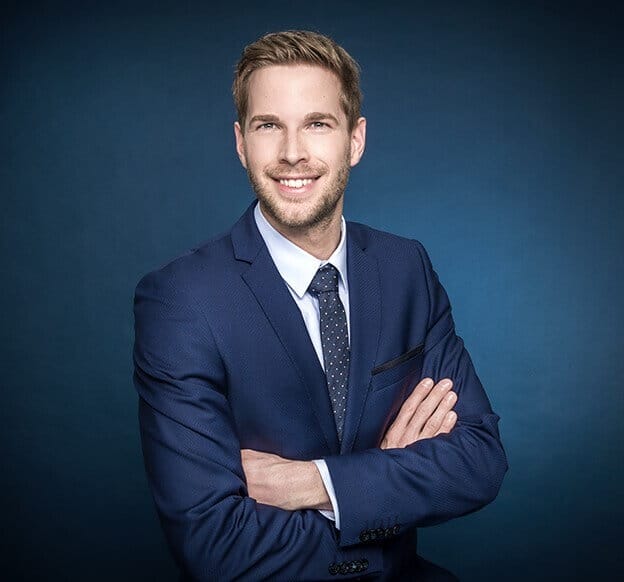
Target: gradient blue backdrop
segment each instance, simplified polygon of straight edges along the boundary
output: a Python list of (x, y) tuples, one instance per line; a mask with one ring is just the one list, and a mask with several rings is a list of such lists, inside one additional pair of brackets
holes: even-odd
[(361, 63), (369, 132), (366, 156), (354, 171), (347, 194), (347, 217), (423, 241), (453, 301), (458, 330), (465, 340), (497, 412), (511, 467), (496, 503), (476, 514), (423, 532), (421, 553), (455, 571), (463, 581), (610, 580), (622, 569), (623, 396), (622, 309), (624, 75), (621, 9), (604, 4), (521, 2), (329, 2), (213, 3), (59, 2), (3, 2), (0, 59), (0, 161), (2, 266), (0, 349), (3, 531), (1, 577), (8, 580), (174, 580), (175, 572), (160, 531), (144, 476), (131, 377), (132, 295), (139, 277), (187, 248), (226, 229), (252, 200), (246, 177), (234, 153), (230, 88), (233, 67), (244, 45), (265, 32), (285, 28), (316, 28), (339, 40)]

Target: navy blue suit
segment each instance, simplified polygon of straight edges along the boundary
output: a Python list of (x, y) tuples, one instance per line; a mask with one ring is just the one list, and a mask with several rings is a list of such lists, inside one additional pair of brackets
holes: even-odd
[[(351, 354), (347, 409), (342, 442), (338, 441), (323, 372), (299, 311), (279, 274), (255, 225), (252, 206), (228, 234), (192, 251), (143, 278), (136, 290), (135, 384), (140, 397), (139, 416), (148, 479), (167, 540), (185, 577), (200, 580), (319, 580), (369, 575), (377, 579), (417, 578), (420, 566), (416, 551), (416, 527), (435, 524), (476, 510), (495, 498), (507, 467), (497, 428), (497, 420), (462, 342), (455, 333), (449, 301), (420, 243), (347, 222), (347, 256), (350, 302)], [(341, 531), (314, 509), (290, 512), (258, 503), (248, 497), (240, 456), (242, 447), (271, 452), (292, 460), (326, 459), (341, 512)], [(404, 449), (380, 450), (378, 446), (385, 431), (415, 384), (424, 376), (453, 379), (457, 398), (458, 423), (450, 434), (418, 442)]]

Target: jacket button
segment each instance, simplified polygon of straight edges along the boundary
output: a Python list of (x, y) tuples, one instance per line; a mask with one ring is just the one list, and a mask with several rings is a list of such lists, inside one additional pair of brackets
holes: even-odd
[(362, 543), (365, 543), (369, 541), (370, 539), (370, 534), (368, 530), (365, 530), (361, 532), (359, 538)]
[(331, 563), (328, 569), (330, 574), (332, 575), (336, 575), (338, 572), (338, 565), (334, 563)]
[(396, 524), (392, 529), (393, 534), (396, 535), (400, 532), (400, 525)]

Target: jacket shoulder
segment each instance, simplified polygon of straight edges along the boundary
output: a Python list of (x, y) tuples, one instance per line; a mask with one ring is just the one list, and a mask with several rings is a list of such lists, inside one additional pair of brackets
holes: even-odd
[(423, 245), (420, 241), (373, 228), (363, 224), (349, 221), (347, 222), (349, 235), (353, 237), (355, 241), (361, 248), (374, 255), (378, 255), (388, 261), (397, 254), (401, 257), (414, 257), (414, 253), (428, 262), (427, 253)]
[(143, 288), (157, 288), (164, 292), (179, 294), (193, 293), (196, 287), (205, 286), (207, 282), (214, 282), (216, 274), (223, 275), (234, 262), (234, 256), (230, 232), (227, 232), (189, 249), (180, 255), (144, 275), (140, 280), (137, 286), (137, 290)]

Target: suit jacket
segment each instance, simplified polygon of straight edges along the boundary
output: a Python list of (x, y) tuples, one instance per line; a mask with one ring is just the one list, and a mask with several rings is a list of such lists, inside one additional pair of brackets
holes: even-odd
[[(255, 224), (252, 205), (229, 233), (194, 250), (142, 278), (135, 295), (135, 384), (139, 394), (139, 420), (148, 479), (165, 535), (180, 568), (188, 578), (200, 580), (317, 580), (363, 576), (390, 579), (406, 575), (417, 580), (416, 527), (435, 524), (475, 511), (495, 498), (507, 467), (494, 414), (461, 339), (456, 336), (449, 301), (420, 243), (347, 222), (347, 257), (350, 300), (351, 352), (347, 409), (342, 442), (338, 441), (324, 375), (301, 315), (272, 260)], [(287, 511), (261, 504), (248, 497), (239, 449), (250, 448), (300, 460), (325, 458), (332, 478), (341, 515), (341, 530), (315, 510)], [(458, 422), (451, 434), (417, 442), (405, 449), (379, 450), (380, 440), (414, 385), (424, 376), (453, 378)]]

